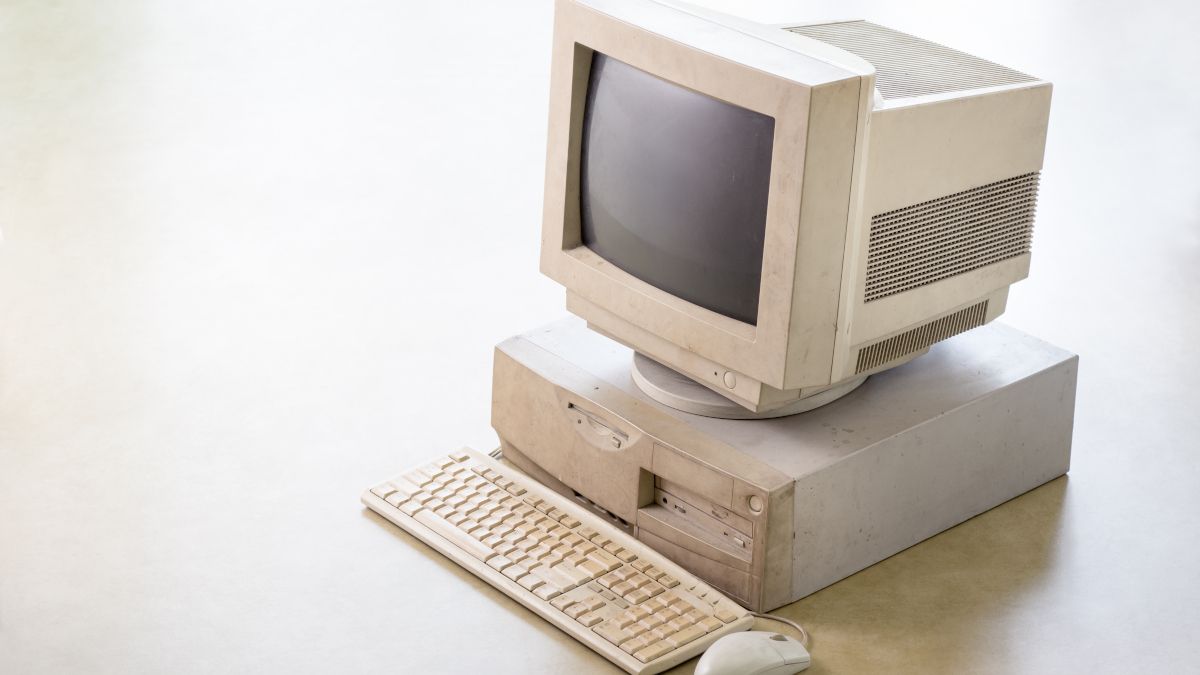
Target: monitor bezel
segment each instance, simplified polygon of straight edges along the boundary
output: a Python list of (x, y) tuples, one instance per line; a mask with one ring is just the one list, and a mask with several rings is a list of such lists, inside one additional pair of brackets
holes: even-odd
[[(602, 312), (582, 317), (609, 334), (623, 333), (615, 320), (773, 387), (783, 388), (786, 380), (829, 378), (836, 335), (858, 129), (863, 74), (764, 40), (745, 31), (661, 3), (559, 0), (556, 9), (541, 270)], [(681, 299), (623, 271), (583, 245), (580, 237), (579, 166), (584, 107), (593, 52), (599, 51), (660, 78), (717, 99), (770, 116), (775, 122), (757, 325), (748, 324)]]

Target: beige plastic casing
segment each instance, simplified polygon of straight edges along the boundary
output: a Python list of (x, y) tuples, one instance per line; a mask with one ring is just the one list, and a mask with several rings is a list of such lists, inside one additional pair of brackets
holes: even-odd
[[(678, 3), (649, 0), (557, 0), (555, 19), (541, 260), (541, 271), (567, 288), (567, 308), (598, 331), (682, 373), (754, 412), (777, 408), (841, 382), (899, 365), (927, 351), (924, 347), (867, 371), (855, 371), (859, 349), (987, 300), (985, 324), (1003, 313), (1010, 285), (1028, 275), (1028, 253), (868, 303), (864, 295), (871, 216), (1041, 169), (1051, 84), (1039, 81), (876, 104), (874, 67), (857, 56), (817, 40)], [(581, 243), (579, 205), (579, 164), (585, 96), (593, 51), (599, 51), (669, 81), (776, 119), (758, 318), (753, 326), (684, 301), (613, 266)]]
[[(736, 619), (703, 637), (648, 662), (642, 662), (576, 621), (506, 576), (466, 552), (449, 540), (368, 490), (361, 495), (361, 501), (367, 506), (473, 574), (632, 675), (653, 675), (669, 669), (700, 654), (716, 640), (727, 635), (749, 629), (754, 621), (752, 617), (738, 610)], [(656, 551), (624, 533), (614, 532), (594, 514), (516, 471), (469, 448), (463, 448), (458, 452), (469, 457), (472, 463), (481, 465), (493, 470), (526, 490), (529, 495), (550, 502), (557, 508), (573, 516), (584, 525), (602, 532), (619, 545), (635, 553), (638, 557), (677, 578), (681, 583), (678, 589), (695, 582), (690, 573)], [(733, 605), (721, 597), (720, 606), (733, 610)]]
[(507, 459), (540, 482), (600, 514), (612, 526), (637, 538), (750, 609), (765, 611), (801, 598), (1066, 472), (1070, 459), (1077, 357), (997, 322), (940, 343), (924, 360), (875, 376), (843, 399), (810, 412), (772, 420), (726, 420), (688, 414), (651, 401), (629, 378), (630, 350), (587, 329), (579, 319), (567, 319), (504, 341), (495, 351), (492, 420)]

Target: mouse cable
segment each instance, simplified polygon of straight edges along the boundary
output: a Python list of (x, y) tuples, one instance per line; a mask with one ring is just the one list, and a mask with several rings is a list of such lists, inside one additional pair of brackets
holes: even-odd
[(751, 611), (750, 614), (755, 617), (765, 619), (772, 620), (786, 624), (790, 626), (800, 633), (800, 643), (807, 649), (809, 642), (809, 633), (798, 623), (789, 619), (780, 616), (755, 612)]

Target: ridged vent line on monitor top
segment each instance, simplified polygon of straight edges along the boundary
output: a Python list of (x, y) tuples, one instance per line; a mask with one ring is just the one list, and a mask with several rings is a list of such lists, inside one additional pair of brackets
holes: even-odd
[(862, 373), (929, 347), (936, 343), (973, 328), (983, 325), (987, 313), (988, 301), (982, 302), (861, 349), (858, 353), (856, 369), (856, 373)]
[(864, 21), (847, 22), (787, 28), (791, 32), (807, 36), (853, 53), (871, 63), (877, 71), (876, 86), (885, 100), (905, 98), (1036, 81), (1034, 77), (966, 53), (888, 28)]
[(907, 291), (1030, 252), (1039, 181), (1039, 173), (1030, 173), (874, 216), (871, 221), (864, 298), (868, 302)]

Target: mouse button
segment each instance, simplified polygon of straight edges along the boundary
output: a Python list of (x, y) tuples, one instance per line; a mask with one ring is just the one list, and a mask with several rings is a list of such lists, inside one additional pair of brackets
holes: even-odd
[(790, 665), (810, 662), (811, 657), (807, 650), (799, 641), (789, 637), (781, 636), (783, 640), (776, 640), (774, 637), (770, 638), (770, 644), (779, 656), (785, 663)]

